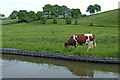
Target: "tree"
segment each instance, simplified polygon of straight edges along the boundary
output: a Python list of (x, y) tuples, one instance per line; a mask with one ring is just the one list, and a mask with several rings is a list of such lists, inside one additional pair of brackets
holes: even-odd
[(70, 16), (71, 14), (71, 10), (64, 5), (62, 6), (61, 7), (61, 16), (62, 14), (64, 19), (67, 17), (65, 16)]
[(96, 12), (102, 11), (101, 10), (101, 6), (97, 4), (94, 5)]
[(31, 11), (27, 13), (27, 17), (28, 16), (34, 21), (38, 19), (38, 18), (34, 11)]
[(18, 17), (18, 11), (14, 10), (10, 15), (9, 18), (12, 19), (17, 19)]
[(49, 4), (48, 4), (44, 6), (43, 9), (45, 15), (48, 16), (48, 20), (50, 17), (49, 16), (51, 15), (52, 9), (51, 7), (53, 7)]
[(79, 20), (75, 19), (75, 25), (78, 25), (78, 21)]
[(66, 16), (65, 20), (66, 24), (71, 24), (71, 17), (67, 16)]
[(95, 7), (93, 5), (89, 5), (86, 11), (90, 13), (91, 14), (95, 13)]
[(71, 9), (71, 16), (74, 18), (78, 18), (78, 17), (81, 13), (80, 9)]
[(26, 23), (27, 21), (27, 23), (32, 22), (38, 19), (38, 18), (34, 11), (31, 11), (27, 13)]
[(39, 10), (36, 14), (38, 18), (39, 21), (41, 18), (41, 16), (44, 16), (44, 12), (40, 11)]
[(47, 21), (47, 17), (43, 16), (41, 16), (41, 20), (42, 24), (45, 24)]
[(26, 22), (28, 16), (27, 15), (28, 12), (25, 10), (20, 10), (18, 14), (18, 20), (22, 22)]
[(87, 12), (89, 12), (91, 14), (95, 13), (96, 10), (96, 12), (101, 11), (101, 6), (97, 4), (94, 5), (89, 5), (86, 11)]
[(57, 5), (53, 5), (54, 9), (55, 9), (55, 13), (56, 15), (54, 16), (59, 17), (57, 16), (62, 15), (60, 14), (61, 10), (60, 8), (62, 7), (60, 6), (56, 4)]

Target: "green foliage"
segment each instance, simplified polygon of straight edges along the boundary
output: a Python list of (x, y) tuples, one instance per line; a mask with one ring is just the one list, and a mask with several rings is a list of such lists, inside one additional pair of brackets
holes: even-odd
[(71, 24), (71, 17), (67, 16), (65, 19), (66, 24)]
[(55, 17), (53, 17), (53, 24), (57, 24), (57, 18)]
[(18, 20), (22, 22), (26, 22), (27, 17), (27, 13), (29, 13), (25, 10), (20, 10), (18, 14)]
[(12, 19), (17, 19), (18, 17), (18, 11), (14, 10), (10, 15), (9, 18)]
[(78, 25), (78, 19), (75, 19), (75, 25)]
[(90, 26), (93, 26), (93, 23), (90, 23)]
[(78, 18), (78, 17), (81, 13), (80, 9), (72, 9), (71, 12), (71, 16), (74, 18)]
[(97, 12), (101, 11), (101, 6), (97, 4), (93, 5), (95, 6), (96, 13)]
[(86, 11), (90, 13), (91, 14), (95, 13), (95, 7), (93, 5), (89, 5)]
[(39, 21), (41, 18), (41, 16), (44, 16), (44, 13), (42, 11), (38, 11), (36, 14), (38, 18)]
[[(43, 8), (44, 13), (48, 18), (49, 19), (54, 17), (52, 16), (64, 18), (65, 20), (66, 16), (71, 16), (71, 9), (64, 5), (63, 6), (55, 5), (46, 4)], [(80, 10), (78, 9), (76, 9), (75, 15), (81, 14)]]
[(101, 6), (97, 4), (94, 5), (89, 5), (86, 11), (87, 12), (89, 12), (91, 14), (95, 13), (96, 10), (96, 12), (101, 11)]
[(38, 19), (38, 18), (34, 12), (35, 11), (31, 11), (27, 13), (27, 16), (31, 18), (29, 19), (32, 19), (34, 21)]
[(28, 22), (26, 23), (32, 22), (38, 19), (37, 15), (34, 13), (34, 11), (27, 12), (26, 10), (20, 10), (18, 14), (18, 20), (22, 22)]
[(42, 24), (45, 24), (47, 21), (47, 17), (43, 16), (41, 16), (41, 20)]
[(86, 14), (82, 14), (81, 17), (87, 17), (87, 15)]
[(52, 10), (53, 7), (51, 6), (53, 5), (47, 4), (43, 7), (44, 14), (45, 14), (49, 20), (50, 17), (49, 17), (53, 11)]

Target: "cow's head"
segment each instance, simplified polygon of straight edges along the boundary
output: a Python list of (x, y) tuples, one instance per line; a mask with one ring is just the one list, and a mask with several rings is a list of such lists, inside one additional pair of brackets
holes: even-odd
[(65, 48), (69, 47), (69, 45), (70, 44), (66, 43), (64, 44)]

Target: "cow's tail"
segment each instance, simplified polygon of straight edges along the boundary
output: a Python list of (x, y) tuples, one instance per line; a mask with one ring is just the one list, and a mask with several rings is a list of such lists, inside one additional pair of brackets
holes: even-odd
[(94, 39), (94, 44), (96, 48), (96, 39)]

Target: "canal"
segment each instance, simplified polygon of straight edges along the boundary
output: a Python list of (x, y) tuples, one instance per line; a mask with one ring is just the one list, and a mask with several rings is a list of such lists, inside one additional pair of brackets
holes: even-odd
[(2, 57), (2, 77), (5, 78), (118, 78), (118, 64), (111, 64), (95, 63), (88, 62), (74, 61), (67, 60), (55, 59), (48, 58), (34, 57), (29, 56), (13, 55), (3, 54)]

